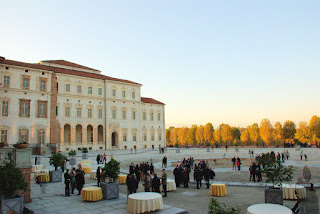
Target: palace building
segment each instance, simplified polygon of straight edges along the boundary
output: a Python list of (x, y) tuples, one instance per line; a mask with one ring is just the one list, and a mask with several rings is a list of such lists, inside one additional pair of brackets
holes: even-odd
[(141, 84), (130, 81), (102, 75), (101, 71), (63, 60), (48, 60), (37, 63), (27, 63), (10, 60), (0, 57), (0, 107), (1, 111), (0, 118), (0, 131), (1, 137), (0, 142), (4, 142), (10, 145), (20, 141), (28, 142), (32, 148), (34, 154), (46, 154), (52, 151), (68, 151), (72, 149), (79, 150), (85, 146), (89, 151), (138, 148), (136, 149), (165, 147), (165, 104), (154, 99), (141, 97)]

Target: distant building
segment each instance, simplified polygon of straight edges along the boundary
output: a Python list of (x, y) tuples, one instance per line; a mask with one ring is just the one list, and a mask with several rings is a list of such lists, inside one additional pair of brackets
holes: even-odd
[(154, 99), (141, 97), (141, 84), (130, 81), (102, 75), (100, 71), (67, 61), (61, 60), (42, 61), (37, 64), (14, 61), (0, 57), (0, 96), (1, 108), (0, 121), (1, 141), (10, 144), (14, 144), (19, 141), (28, 142), (36, 154), (48, 153), (52, 150), (68, 151), (72, 149), (80, 150), (84, 146), (90, 150), (103, 150), (140, 148), (165, 147), (165, 104)]

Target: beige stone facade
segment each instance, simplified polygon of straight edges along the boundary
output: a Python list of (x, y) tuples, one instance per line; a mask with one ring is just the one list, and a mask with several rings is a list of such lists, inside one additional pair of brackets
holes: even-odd
[(131, 81), (114, 78), (102, 75), (100, 71), (62, 60), (52, 61), (42, 61), (37, 64), (26, 63), (4, 59), (0, 57), (0, 107), (1, 111), (0, 118), (0, 140), (9, 144), (13, 144), (19, 141), (27, 141), (34, 149), (34, 153), (43, 153), (47, 148), (65, 151), (73, 149), (78, 150), (85, 147), (91, 150), (101, 150), (141, 148), (156, 148), (165, 146), (165, 105), (157, 100), (141, 97), (141, 89), (142, 85)]

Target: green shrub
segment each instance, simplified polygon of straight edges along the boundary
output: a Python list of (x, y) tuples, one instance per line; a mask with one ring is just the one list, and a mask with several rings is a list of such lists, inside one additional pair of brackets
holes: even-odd
[(76, 150), (71, 149), (71, 151), (67, 154), (70, 156), (75, 156), (77, 154)]
[(81, 149), (82, 153), (88, 153), (88, 149), (85, 147), (84, 147)]
[(108, 177), (110, 181), (115, 181), (120, 173), (120, 162), (119, 162), (114, 159), (112, 157), (110, 161), (105, 163), (105, 167), (103, 168), (105, 173), (104, 174), (104, 178)]
[(208, 214), (241, 214), (241, 209), (237, 207), (238, 208), (230, 207), (226, 206), (224, 203), (220, 203), (214, 198), (212, 198), (209, 204), (208, 209)]
[(12, 153), (9, 153), (8, 155), (9, 159), (9, 163), (8, 161), (4, 166), (0, 166), (0, 190), (1, 191), (5, 198), (11, 198), (15, 197), (17, 190), (21, 190), (28, 191), (28, 184), (24, 176), (23, 175), (22, 171), (15, 167), (12, 157)]
[(55, 168), (56, 171), (59, 166), (62, 166), (63, 162), (63, 160), (65, 161), (69, 161), (69, 160), (66, 156), (59, 152), (60, 153), (52, 154), (51, 157), (48, 159), (50, 159), (49, 162), (51, 166), (52, 164)]

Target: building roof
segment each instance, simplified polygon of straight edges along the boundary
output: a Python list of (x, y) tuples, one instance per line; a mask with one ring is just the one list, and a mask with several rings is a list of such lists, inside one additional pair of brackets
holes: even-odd
[(127, 80), (115, 78), (99, 74), (95, 73), (91, 73), (87, 72), (74, 70), (63, 68), (56, 67), (43, 65), (34, 63), (28, 63), (10, 60), (4, 59), (5, 60), (1, 63), (4, 64), (18, 66), (36, 69), (51, 71), (58, 73), (66, 74), (91, 78), (106, 80), (115, 81), (133, 84), (140, 85), (142, 84), (137, 83)]
[(44, 60), (44, 61), (40, 61), (40, 63), (41, 65), (41, 62), (44, 62), (56, 64), (67, 66), (79, 68), (86, 69), (94, 71), (100, 71), (95, 69), (94, 69), (78, 64), (63, 60)]
[(144, 103), (158, 104), (165, 105), (165, 104), (152, 98), (141, 97), (141, 101)]

